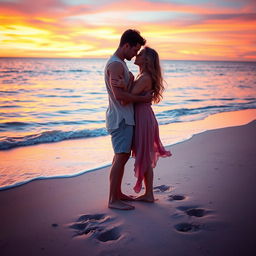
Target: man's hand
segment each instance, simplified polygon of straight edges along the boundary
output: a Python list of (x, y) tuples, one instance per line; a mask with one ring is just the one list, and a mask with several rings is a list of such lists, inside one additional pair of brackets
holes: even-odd
[(148, 102), (152, 102), (153, 96), (153, 90), (149, 91), (143, 96), (144, 100), (143, 102), (150, 103)]

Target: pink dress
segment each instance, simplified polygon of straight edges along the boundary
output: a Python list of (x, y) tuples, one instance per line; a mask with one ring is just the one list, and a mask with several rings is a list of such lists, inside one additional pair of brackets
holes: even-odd
[(132, 151), (132, 155), (135, 159), (134, 170), (137, 178), (137, 182), (134, 188), (135, 193), (139, 193), (142, 187), (142, 183), (144, 176), (145, 172), (149, 169), (150, 165), (153, 169), (156, 165), (157, 161), (159, 157), (166, 157), (171, 156), (171, 151), (166, 151), (161, 142), (159, 136), (159, 131), (158, 124), (153, 111), (151, 107), (151, 103), (137, 103), (134, 105), (135, 119), (135, 127), (133, 139)]

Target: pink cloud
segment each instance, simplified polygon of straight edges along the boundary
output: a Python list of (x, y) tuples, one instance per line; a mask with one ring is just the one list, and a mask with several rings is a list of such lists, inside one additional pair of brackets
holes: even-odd
[(60, 0), (33, 0), (35, 1), (27, 0), (23, 0), (20, 2), (4, 2), (0, 4), (0, 11), (3, 13), (11, 13), (22, 14), (25, 16), (33, 17), (37, 16), (52, 17), (54, 18), (59, 17), (63, 17), (76, 14), (89, 12), (91, 10), (90, 6), (86, 5), (82, 5), (76, 6), (68, 5), (64, 3)]

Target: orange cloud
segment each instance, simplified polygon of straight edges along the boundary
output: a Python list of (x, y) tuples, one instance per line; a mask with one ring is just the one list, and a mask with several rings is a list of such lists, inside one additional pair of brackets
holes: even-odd
[(217, 59), (226, 60), (256, 60), (255, 48), (256, 36), (256, 14), (254, 1), (248, 0), (246, 2), (226, 0), (230, 3), (224, 6), (216, 1), (209, 4), (190, 4), (144, 1), (126, 1), (108, 2), (104, 4), (70, 5), (59, 0), (44, 0), (33, 1), (25, 0), (18, 3), (12, 2), (4, 2), (0, 4), (0, 37), (1, 43), (0, 56), (7, 56), (68, 57), (107, 57), (114, 51), (118, 44), (121, 33), (126, 29), (131, 27), (138, 29), (147, 40), (148, 44), (157, 49), (161, 57), (167, 59)]

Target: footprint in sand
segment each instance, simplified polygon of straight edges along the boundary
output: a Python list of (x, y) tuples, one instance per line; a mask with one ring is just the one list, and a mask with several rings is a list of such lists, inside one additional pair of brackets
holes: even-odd
[[(200, 208), (198, 207), (200, 206), (179, 206), (181, 207), (177, 207), (177, 209), (186, 213), (186, 215), (190, 216), (191, 217), (195, 217), (199, 218), (203, 217), (209, 213), (211, 212), (211, 211)], [(188, 223), (184, 222), (176, 225), (175, 224), (175, 229), (180, 232), (195, 232), (201, 230), (203, 226), (206, 226), (202, 224)]]
[(210, 212), (211, 211), (204, 210), (206, 209), (198, 208), (198, 206), (181, 206), (176, 208), (178, 209), (185, 212), (188, 216), (198, 217), (202, 217), (206, 215), (206, 214)]
[(170, 186), (164, 185), (159, 185), (161, 186), (157, 186), (153, 188), (154, 190), (154, 192), (164, 192), (169, 190), (170, 188)]
[(91, 215), (83, 215), (79, 217), (77, 221), (73, 224), (69, 226), (71, 228), (76, 230), (74, 236), (80, 236), (87, 235), (87, 237), (92, 237), (102, 242), (105, 242), (114, 240), (118, 240), (118, 239), (121, 235), (119, 229), (119, 227), (114, 227), (108, 228), (105, 224), (114, 219), (112, 217), (105, 214), (93, 214)]
[(169, 196), (168, 200), (171, 201), (175, 201), (173, 200), (177, 201), (180, 201), (185, 199), (185, 196), (181, 195), (169, 195)]
[(175, 225), (175, 229), (180, 232), (195, 232), (200, 230), (200, 224), (188, 223), (187, 223), (183, 222), (185, 223), (180, 223)]
[(120, 236), (119, 228), (117, 227), (115, 227), (113, 228), (102, 232), (97, 235), (97, 239), (103, 242), (106, 242), (112, 240), (117, 240)]
[(186, 211), (186, 212), (189, 216), (202, 217), (206, 214), (206, 211), (203, 209), (198, 209), (194, 208), (193, 210), (193, 208)]

